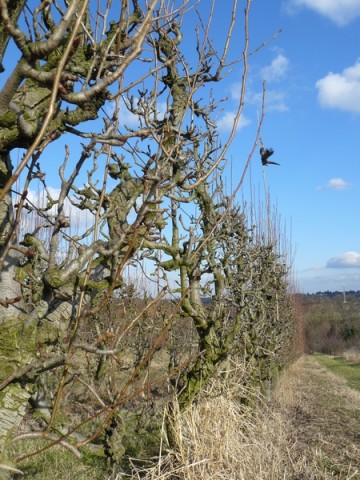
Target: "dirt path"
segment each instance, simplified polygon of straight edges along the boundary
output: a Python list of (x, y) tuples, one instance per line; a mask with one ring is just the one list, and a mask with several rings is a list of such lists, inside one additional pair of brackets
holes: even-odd
[(360, 479), (360, 392), (348, 387), (346, 381), (320, 366), (314, 357), (305, 356), (293, 365), (281, 384), (278, 395), (278, 401), (287, 414), (294, 437), (294, 444), (291, 450), (291, 457), (295, 465), (296, 476), (291, 476), (293, 480), (352, 479)]

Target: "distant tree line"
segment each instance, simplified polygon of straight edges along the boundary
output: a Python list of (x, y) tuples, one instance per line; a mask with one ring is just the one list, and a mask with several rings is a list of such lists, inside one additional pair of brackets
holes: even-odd
[(339, 290), (332, 291), (326, 290), (324, 291), (318, 291), (313, 293), (309, 293), (299, 294), (309, 297), (317, 296), (336, 297), (341, 295), (342, 296), (345, 294), (347, 298), (356, 297), (360, 297), (360, 290), (353, 290), (337, 291)]
[(333, 292), (328, 291), (311, 294), (298, 294), (297, 297), (302, 306), (304, 318), (305, 337), (306, 347), (310, 352), (317, 352), (335, 355), (340, 355), (351, 348), (360, 346), (360, 315), (359, 302), (360, 292), (351, 290), (346, 292), (337, 291)]

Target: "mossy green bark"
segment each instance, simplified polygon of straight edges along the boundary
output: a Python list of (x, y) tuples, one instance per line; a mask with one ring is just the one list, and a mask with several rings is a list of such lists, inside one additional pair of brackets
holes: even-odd
[[(6, 321), (1, 324), (0, 333), (0, 382), (15, 376), (19, 370), (31, 362), (35, 355), (37, 338), (34, 330), (30, 330), (25, 336), (22, 331), (22, 326), (23, 322), (17, 318), (13, 318)], [(23, 378), (21, 383), (14, 380), (5, 387), (0, 393), (0, 451), (2, 451), (4, 456), (11, 441), (13, 433), (19, 426), (25, 414), (26, 408), (32, 389), (32, 385), (26, 383)]]
[(17, 317), (6, 321), (1, 324), (0, 333), (0, 383), (23, 366), (31, 362), (36, 352), (37, 338), (35, 329), (28, 329), (25, 336), (23, 333), (23, 321)]
[(25, 414), (26, 406), (30, 396), (30, 392), (17, 383), (12, 383), (0, 392), (0, 446), (3, 448), (7, 448), (11, 439), (13, 432), (20, 424)]

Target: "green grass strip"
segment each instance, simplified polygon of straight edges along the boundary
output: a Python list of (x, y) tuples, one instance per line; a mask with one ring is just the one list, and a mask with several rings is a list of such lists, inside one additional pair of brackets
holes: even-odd
[(346, 361), (343, 357), (333, 357), (319, 354), (315, 354), (314, 356), (320, 365), (328, 369), (335, 374), (344, 378), (348, 383), (350, 387), (360, 391), (360, 364)]

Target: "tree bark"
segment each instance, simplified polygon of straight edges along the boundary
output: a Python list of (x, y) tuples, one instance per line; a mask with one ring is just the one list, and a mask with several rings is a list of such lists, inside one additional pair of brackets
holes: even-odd
[[(21, 298), (21, 291), (19, 283), (15, 281), (16, 273), (16, 266), (18, 262), (18, 253), (14, 250), (6, 251), (9, 243), (14, 223), (13, 214), (13, 208), (11, 195), (9, 192), (0, 204), (0, 259), (3, 259), (3, 266), (0, 270), (0, 324), (13, 317), (19, 315), (19, 302)], [(11, 166), (9, 156), (6, 152), (0, 155), (0, 192), (8, 179), (11, 175)]]
[[(31, 360), (30, 352), (34, 349), (32, 335), (22, 337), (23, 314), (21, 307), (21, 291), (20, 286), (16, 279), (16, 270), (18, 263), (18, 251), (11, 249), (7, 249), (13, 225), (13, 210), (11, 194), (9, 192), (0, 206), (0, 255), (3, 260), (3, 266), (0, 270), (0, 384), (18, 369), (22, 367)], [(29, 389), (18, 383), (9, 383), (0, 393), (0, 439), (1, 463), (6, 463), (6, 447), (10, 440), (11, 434), (19, 425), (25, 413), (26, 405), (30, 396)], [(11, 168), (8, 153), (3, 153), (0, 157), (0, 188), (4, 185), (11, 174)]]

